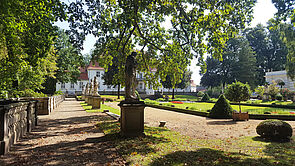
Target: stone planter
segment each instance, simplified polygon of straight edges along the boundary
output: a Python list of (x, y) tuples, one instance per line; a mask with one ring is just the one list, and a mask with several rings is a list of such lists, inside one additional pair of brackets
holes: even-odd
[(101, 97), (97, 96), (93, 96), (92, 99), (92, 109), (100, 109), (101, 105)]
[(232, 117), (234, 121), (241, 120), (247, 120), (248, 121), (249, 120), (249, 116), (248, 112), (233, 112)]
[(27, 111), (29, 103), (30, 102), (9, 101), (3, 101), (1, 102), (0, 103), (0, 154), (4, 154), (9, 151), (10, 146), (13, 144), (22, 136), (27, 133)]
[(93, 101), (92, 96), (90, 94), (88, 97), (88, 103), (87, 101), (88, 105), (92, 105)]
[(144, 102), (130, 103), (123, 101), (119, 103), (119, 105), (121, 109), (121, 116), (120, 121), (121, 131), (120, 131), (122, 136), (131, 137), (136, 136), (140, 136), (144, 135), (144, 110), (145, 106)]

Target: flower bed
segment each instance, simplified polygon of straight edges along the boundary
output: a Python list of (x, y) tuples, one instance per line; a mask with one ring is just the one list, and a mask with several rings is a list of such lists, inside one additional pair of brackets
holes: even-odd
[(178, 104), (183, 104), (183, 102), (179, 101), (171, 101), (171, 103)]

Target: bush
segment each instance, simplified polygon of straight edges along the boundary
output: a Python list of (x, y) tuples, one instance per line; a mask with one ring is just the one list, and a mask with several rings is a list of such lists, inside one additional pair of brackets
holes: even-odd
[(283, 98), (283, 96), (279, 94), (277, 95), (276, 96), (276, 100), (277, 100), (281, 101)]
[(266, 120), (262, 122), (256, 127), (256, 132), (263, 138), (275, 141), (289, 141), (292, 135), (292, 127), (287, 123), (283, 121), (279, 120)]
[(209, 96), (216, 98), (217, 98), (221, 95), (222, 91), (221, 87), (212, 87), (214, 88), (211, 87), (209, 88), (208, 89), (206, 92)]
[(231, 118), (232, 116), (232, 112), (233, 110), (231, 106), (224, 96), (225, 95), (220, 95), (220, 96), (218, 100), (215, 104), (211, 111), (210, 110), (209, 117), (214, 118)]
[(204, 92), (200, 91), (197, 93), (197, 97), (201, 97), (204, 96)]
[(60, 90), (56, 91), (55, 90), (54, 95), (63, 95), (64, 93)]
[(210, 96), (206, 93), (205, 93), (202, 98), (201, 101), (209, 101), (210, 100)]
[(273, 83), (268, 86), (266, 90), (266, 92), (270, 95), (272, 99), (275, 99), (275, 97), (279, 92), (279, 88), (275, 85), (277, 85), (277, 83), (273, 81)]

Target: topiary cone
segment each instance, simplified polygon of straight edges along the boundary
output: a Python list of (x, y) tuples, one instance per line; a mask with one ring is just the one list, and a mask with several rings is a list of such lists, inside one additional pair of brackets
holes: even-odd
[(231, 118), (232, 116), (232, 112), (233, 110), (231, 106), (223, 94), (221, 95), (220, 95), (218, 100), (215, 104), (211, 111), (210, 110), (209, 117), (212, 118)]

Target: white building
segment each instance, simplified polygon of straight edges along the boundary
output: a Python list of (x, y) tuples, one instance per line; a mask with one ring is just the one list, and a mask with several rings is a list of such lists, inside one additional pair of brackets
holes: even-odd
[(295, 87), (295, 82), (290, 79), (287, 75), (287, 74), (286, 70), (282, 70), (284, 71), (278, 71), (266, 72), (265, 79), (266, 77), (266, 82), (271, 83), (274, 81), (277, 83), (282, 82), (282, 81), (286, 84), (282, 87), (285, 88), (286, 88), (293, 91), (295, 90), (294, 85)]
[[(89, 82), (94, 79), (94, 76), (96, 76), (98, 84), (98, 91), (100, 92), (104, 92), (102, 91), (108, 92), (112, 91), (113, 92), (117, 91), (117, 87), (110, 86), (104, 85), (104, 81), (101, 76), (103, 76), (105, 71), (104, 68), (100, 67), (97, 62), (95, 63), (94, 63), (90, 62), (92, 63), (84, 68), (81, 67), (80, 70), (81, 73), (78, 79), (77, 83), (62, 83), (58, 82), (56, 85), (56, 91), (60, 90), (64, 93), (72, 94), (81, 93), (84, 86)], [(144, 83), (144, 74), (141, 72), (136, 74), (136, 77), (138, 82), (137, 91), (142, 94), (154, 95), (155, 91), (156, 90), (154, 90)], [(196, 85), (191, 80), (191, 84), (185, 89), (176, 89), (176, 92), (195, 92), (196, 90)], [(159, 91), (170, 92), (173, 90), (171, 89), (159, 88)], [(151, 72), (156, 72), (156, 70), (152, 68)], [(124, 91), (124, 88), (121, 88), (121, 91)]]

